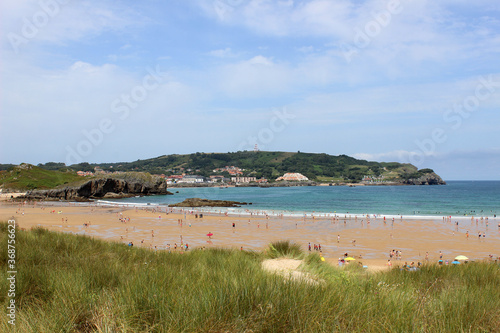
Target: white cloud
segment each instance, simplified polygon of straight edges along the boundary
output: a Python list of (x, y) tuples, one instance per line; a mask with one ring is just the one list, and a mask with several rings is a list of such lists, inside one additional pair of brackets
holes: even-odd
[(259, 55), (246, 60), (225, 65), (216, 69), (208, 76), (216, 82), (217, 89), (222, 91), (233, 98), (257, 98), (264, 95), (270, 96), (274, 96), (288, 91), (292, 73), (288, 67), (284, 64), (275, 63), (272, 59)]
[(3, 52), (8, 51), (22, 52), (27, 49), (32, 50), (29, 46), (50, 44), (61, 45), (67, 42), (80, 40), (92, 36), (97, 36), (106, 31), (115, 31), (122, 30), (133, 25), (138, 26), (148, 21), (125, 6), (120, 6), (109, 1), (96, 2), (84, 1), (69, 1), (69, 2), (53, 0), (54, 1), (2, 1), (0, 8), (3, 34), (1, 40)]
[[(463, 179), (484, 180), (500, 180), (500, 175), (497, 167), (500, 162), (500, 148), (494, 148), (483, 150), (456, 150), (444, 153), (420, 154), (417, 156), (415, 152), (400, 150), (374, 154), (370, 153), (362, 153), (352, 154), (353, 157), (370, 161), (387, 162), (411, 163), (420, 168), (431, 168), (445, 180)], [(415, 161), (419, 162), (418, 165)]]
[(297, 48), (297, 51), (304, 53), (311, 53), (315, 51), (315, 48), (312, 46), (304, 46)]
[[(313, 0), (297, 2), (289, 1), (254, 0), (249, 1), (199, 0), (200, 5), (207, 13), (220, 22), (232, 26), (241, 26), (256, 34), (277, 37), (307, 37), (322, 38), (336, 49), (353, 48), (359, 57), (371, 59), (385, 67), (406, 67), (409, 62), (418, 63), (429, 61), (444, 64), (454, 63), (471, 58), (471, 54), (484, 47), (494, 50), (499, 48), (492, 40), (499, 38), (499, 21), (488, 16), (492, 12), (488, 9), (495, 4), (495, 0), (484, 1), (473, 6), (484, 15), (479, 19), (471, 20), (466, 13), (467, 6), (463, 11), (456, 10), (452, 4), (432, 1), (408, 1), (390, 2), (375, 0), (369, 0), (360, 2), (346, 1)], [(223, 9), (224, 14), (217, 10), (217, 3)], [(395, 10), (389, 3), (399, 3)]]
[[(101, 120), (110, 119), (116, 130), (93, 148), (92, 155), (84, 156), (91, 160), (107, 161), (106, 154), (113, 151), (116, 146), (129, 141), (133, 145), (138, 133), (143, 132), (145, 128), (166, 127), (171, 117), (193, 107), (199, 97), (188, 87), (163, 73), (159, 73), (160, 81), (149, 79), (147, 83), (149, 88), (143, 98), (140, 91), (145, 77), (156, 70), (146, 66), (136, 73), (126, 71), (112, 64), (95, 65), (82, 61), (77, 61), (63, 69), (42, 69), (11, 58), (10, 66), (2, 66), (2, 96), (0, 107), (3, 111), (0, 127), (0, 142), (10, 142), (12, 138), (20, 136), (24, 142), (29, 142), (29, 151), (21, 151), (14, 145), (3, 145), (2, 159), (6, 159), (10, 162), (19, 163), (24, 161), (15, 156), (23, 156), (30, 161), (47, 161), (47, 157), (53, 160), (65, 161), (66, 145), (73, 147), (85, 138), (83, 131), (91, 131), (98, 128)], [(131, 96), (135, 91), (139, 93), (138, 97), (128, 109), (127, 116), (122, 119), (123, 112), (115, 112), (114, 101), (125, 100), (126, 95)], [(123, 108), (125, 101), (119, 105)]]
[(299, 35), (317, 34), (322, 35), (344, 35), (347, 31), (344, 22), (349, 19), (353, 6), (347, 0), (335, 1), (316, 0), (298, 3), (291, 1), (274, 1), (266, 0), (236, 1), (233, 5), (232, 1), (215, 0), (199, 1), (200, 6), (210, 15), (223, 23), (230, 24), (243, 25), (251, 29), (262, 33), (282, 36), (294, 34)]
[(424, 158), (432, 157), (437, 157), (441, 155), (435, 152), (427, 152), (425, 153), (412, 151), (398, 150), (393, 151), (380, 153), (358, 153), (352, 154), (352, 157), (359, 159), (371, 161), (386, 162), (390, 162), (411, 163), (412, 160), (417, 154), (419, 158), (421, 154)]
[(214, 57), (221, 58), (232, 58), (237, 57), (237, 54), (234, 53), (231, 49), (232, 48), (226, 47), (228, 48), (214, 50), (210, 51), (209, 54), (210, 55)]

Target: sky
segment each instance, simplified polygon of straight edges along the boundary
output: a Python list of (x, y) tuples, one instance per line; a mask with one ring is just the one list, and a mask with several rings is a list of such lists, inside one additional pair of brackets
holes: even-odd
[(342, 154), (373, 161), (412, 163), (419, 168), (431, 168), (446, 180), (500, 180), (500, 7), (497, 0), (384, 0), (275, 0), (145, 0), (141, 1), (3, 0), (0, 5), (0, 163), (32, 163), (127, 162), (170, 154), (253, 150), (257, 143), (259, 150)]

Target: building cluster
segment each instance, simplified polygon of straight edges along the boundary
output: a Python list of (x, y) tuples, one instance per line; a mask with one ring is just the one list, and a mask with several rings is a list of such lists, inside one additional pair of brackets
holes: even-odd
[(93, 172), (87, 171), (77, 171), (77, 175), (80, 176), (93, 176), (94, 174)]
[[(223, 183), (241, 184), (258, 183), (260, 184), (269, 182), (264, 178), (257, 179), (255, 176), (243, 176), (243, 171), (246, 170), (233, 166), (227, 166), (213, 170), (213, 172), (228, 172), (232, 177), (228, 178), (223, 175), (213, 175), (206, 177), (198, 175), (186, 174), (165, 176), (165, 174), (156, 175), (166, 180), (167, 184), (174, 184), (187, 183), (191, 184), (214, 183)], [(286, 173), (282, 176), (277, 178), (276, 181), (306, 181), (310, 179), (299, 173)], [(99, 167), (95, 167), (94, 172), (86, 171), (77, 171), (78, 176), (90, 176), (102, 174), (108, 174), (123, 173), (116, 171), (113, 172), (105, 170)], [(191, 170), (189, 169), (185, 171)]]
[(210, 177), (206, 177), (197, 175), (174, 175), (166, 177), (167, 184), (172, 184), (189, 183), (193, 184), (210, 183), (232, 183), (237, 184), (254, 183), (252, 182), (261, 183), (267, 183), (267, 179), (262, 178), (258, 179), (255, 177), (249, 177), (237, 176), (229, 178), (222, 175), (211, 175)]
[(377, 183), (384, 182), (386, 181), (385, 176), (375, 176), (365, 175), (362, 179), (362, 183)]
[(245, 171), (245, 169), (242, 169), (238, 167), (232, 166), (226, 166), (223, 168), (218, 168), (213, 170), (214, 173), (221, 172), (227, 172), (231, 175), (235, 175), (235, 176), (239, 175), (243, 175), (243, 171)]

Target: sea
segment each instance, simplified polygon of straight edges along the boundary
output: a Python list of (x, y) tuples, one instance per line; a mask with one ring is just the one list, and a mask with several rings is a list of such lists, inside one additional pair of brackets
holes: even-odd
[(171, 204), (180, 202), (187, 198), (201, 198), (215, 200), (228, 200), (249, 203), (239, 208), (213, 208), (203, 209), (207, 212), (227, 212), (231, 214), (264, 214), (275, 215), (280, 214), (293, 216), (326, 215), (363, 215), (370, 214), (388, 216), (398, 216), (426, 218), (432, 218), (448, 216), (457, 217), (479, 217), (500, 218), (500, 181), (447, 181), (447, 185), (419, 186), (308, 186), (276, 187), (237, 187), (181, 188), (168, 188), (175, 195), (161, 195), (111, 200), (100, 200), (99, 204), (108, 204), (134, 206), (157, 206), (166, 207)]

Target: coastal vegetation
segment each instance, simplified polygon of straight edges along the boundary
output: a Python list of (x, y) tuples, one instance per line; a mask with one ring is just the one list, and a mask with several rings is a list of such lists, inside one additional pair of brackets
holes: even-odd
[[(157, 188), (160, 182), (164, 183), (160, 177), (144, 172), (127, 172), (98, 174), (91, 177), (84, 177), (80, 176), (73, 170), (69, 168), (62, 168), (58, 170), (50, 170), (24, 163), (18, 166), (11, 167), (6, 170), (0, 172), (0, 189), (7, 191), (45, 191), (52, 190), (53, 197), (64, 198), (65, 195), (59, 195), (66, 193), (66, 197), (68, 191), (79, 192), (80, 195), (74, 195), (75, 198), (79, 196), (89, 198), (102, 191), (102, 196), (108, 192), (117, 193), (125, 191), (131, 195), (144, 195), (147, 189), (153, 189), (153, 194), (158, 194)], [(88, 187), (88, 182), (92, 182), (90, 188), (81, 192), (82, 188)], [(160, 184), (161, 186), (166, 188), (165, 184)], [(86, 196), (83, 192), (88, 192)], [(106, 187), (101, 189), (98, 187)]]
[[(198, 175), (207, 177), (211, 175), (221, 175), (229, 178), (233, 176), (226, 170), (219, 170), (227, 166), (234, 166), (241, 170), (241, 175), (267, 179), (271, 184), (278, 177), (289, 172), (301, 173), (314, 182), (331, 183), (355, 183), (365, 180), (372, 183), (421, 184), (444, 184), (441, 178), (431, 169), (419, 169), (412, 165), (393, 162), (372, 162), (356, 159), (345, 155), (335, 156), (325, 154), (278, 152), (254, 152), (244, 151), (231, 153), (198, 153), (183, 155), (166, 155), (155, 158), (127, 163), (109, 163), (95, 164), (83, 163), (67, 166), (63, 163), (52, 162), (35, 166), (28, 164), (22, 164), (18, 166), (0, 165), (0, 187), (5, 190), (18, 191), (50, 189), (63, 186), (78, 186), (84, 183), (89, 179), (113, 178), (136, 182), (141, 181), (147, 186), (152, 182), (152, 175)], [(77, 171), (93, 172), (100, 170), (91, 176), (81, 177), (76, 174)]]
[[(29, 230), (16, 230), (16, 330), (20, 332), (287, 332), (496, 332), (500, 321), (500, 268), (497, 264), (479, 263), (443, 267), (428, 265), (415, 272), (394, 269), (386, 272), (368, 273), (354, 263), (341, 270), (322, 262), (318, 254), (307, 255), (295, 244), (283, 242), (273, 244), (264, 252), (242, 251), (238, 249), (193, 249), (186, 252), (153, 251), (85, 237), (53, 232), (40, 228)], [(271, 257), (304, 258), (301, 270), (314, 277), (314, 281), (291, 279), (263, 270), (262, 261)], [(0, 251), (0, 303), (3, 310), (7, 308), (9, 283), (7, 279), (7, 250)], [(0, 225), (0, 247), (7, 249), (7, 224)], [(12, 329), (7, 316), (1, 315), (0, 331), (6, 332)]]
[(41, 189), (48, 189), (75, 182), (81, 179), (74, 170), (66, 168), (60, 170), (48, 170), (28, 164), (20, 164), (22, 165), (9, 167), (7, 170), (0, 171), (0, 188), (24, 191), (22, 190)]
[(155, 158), (127, 163), (120, 163), (100, 164), (101, 169), (125, 171), (129, 170), (146, 171), (152, 173), (177, 174), (182, 173), (194, 173), (204, 176), (213, 175), (213, 170), (227, 166), (234, 166), (244, 169), (244, 175), (267, 178), (273, 180), (287, 172), (295, 172), (300, 173), (312, 180), (316, 180), (320, 177), (329, 177), (353, 181), (361, 181), (364, 175), (370, 175), (376, 177), (385, 175), (391, 179), (397, 179), (401, 175), (417, 172), (417, 168), (410, 164), (369, 162), (344, 155), (336, 156), (325, 154), (306, 153), (300, 152), (241, 151), (226, 153), (197, 153), (182, 155), (166, 155)]
[[(335, 156), (326, 154), (296, 152), (246, 151), (224, 153), (197, 153), (181, 155), (166, 155), (154, 158), (129, 162), (92, 164), (84, 163), (67, 166), (63, 163), (52, 162), (38, 165), (39, 168), (56, 172), (66, 172), (73, 171), (94, 172), (96, 168), (105, 172), (144, 172), (152, 174), (177, 175), (183, 174), (192, 175), (198, 175), (207, 177), (215, 174), (229, 177), (232, 175), (226, 170), (219, 170), (227, 166), (234, 166), (242, 170), (242, 175), (268, 179), (271, 182), (286, 173), (301, 173), (312, 181), (327, 182), (360, 182), (365, 176), (375, 182), (404, 182), (424, 176), (439, 177), (430, 169), (419, 170), (414, 165), (394, 162), (375, 162), (358, 159), (344, 155)], [(14, 169), (10, 165), (0, 165), (0, 170), (9, 168)]]

